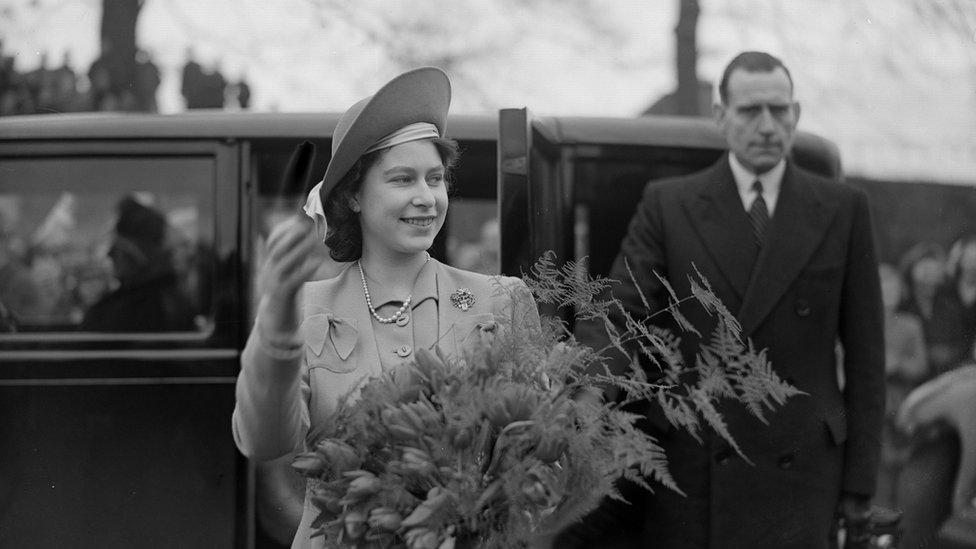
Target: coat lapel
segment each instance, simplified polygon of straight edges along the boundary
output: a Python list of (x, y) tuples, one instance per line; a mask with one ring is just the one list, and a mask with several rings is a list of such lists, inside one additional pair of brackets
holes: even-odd
[(686, 210), (691, 218), (692, 224), (712, 258), (740, 300), (745, 296), (756, 255), (752, 245), (753, 239), (751, 226), (745, 212), (726, 157), (724, 157), (703, 176), (699, 192), (694, 194), (686, 205)]
[(743, 335), (748, 336), (758, 327), (800, 273), (822, 240), (833, 219), (834, 210), (828, 208), (816, 191), (815, 184), (788, 163), (775, 211), (767, 232), (768, 241), (761, 251), (737, 316), (742, 324)]

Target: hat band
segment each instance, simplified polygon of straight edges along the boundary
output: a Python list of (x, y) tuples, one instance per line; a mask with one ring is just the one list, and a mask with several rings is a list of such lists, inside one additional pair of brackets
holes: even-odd
[(437, 127), (431, 123), (423, 122), (418, 122), (403, 127), (387, 135), (365, 150), (364, 154), (391, 147), (405, 143), (418, 140), (440, 137)]

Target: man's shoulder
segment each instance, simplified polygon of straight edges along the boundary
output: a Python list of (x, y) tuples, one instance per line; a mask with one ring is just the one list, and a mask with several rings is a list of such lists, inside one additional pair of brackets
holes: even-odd
[(858, 196), (865, 194), (864, 191), (847, 183), (843, 180), (838, 178), (825, 176), (805, 169), (792, 162), (789, 163), (789, 176), (795, 181), (808, 185), (820, 196), (832, 200), (851, 200)]
[(696, 193), (704, 187), (711, 184), (717, 179), (729, 177), (730, 170), (724, 156), (715, 163), (701, 170), (691, 173), (652, 180), (647, 183), (646, 189), (662, 196), (678, 196)]

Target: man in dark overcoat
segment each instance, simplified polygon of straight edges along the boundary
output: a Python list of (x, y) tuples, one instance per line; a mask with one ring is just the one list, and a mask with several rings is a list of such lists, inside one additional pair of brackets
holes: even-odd
[[(854, 516), (864, 511), (874, 490), (884, 401), (884, 354), (882, 308), (868, 203), (862, 191), (802, 170), (789, 157), (800, 109), (794, 98), (791, 74), (779, 59), (761, 52), (744, 52), (725, 69), (714, 114), (730, 150), (716, 164), (696, 174), (648, 184), (609, 277), (622, 282), (613, 293), (637, 319), (649, 314), (631, 281), (627, 265), (655, 311), (668, 306), (667, 295), (653, 272), (660, 273), (682, 295), (690, 295), (689, 277), (698, 269), (742, 326), (742, 335), (764, 349), (777, 375), (807, 394), (793, 397), (761, 423), (739, 403), (724, 403), (720, 408), (732, 434), (751, 464), (709, 429), (702, 444), (670, 426), (660, 413), (648, 412), (649, 428), (665, 448), (674, 478), (686, 497), (660, 487), (647, 500), (644, 515), (643, 546), (673, 548), (825, 548), (836, 515)], [(717, 321), (695, 304), (687, 304), (681, 310), (706, 338)], [(685, 363), (692, 366), (701, 341), (691, 334), (681, 334)]]

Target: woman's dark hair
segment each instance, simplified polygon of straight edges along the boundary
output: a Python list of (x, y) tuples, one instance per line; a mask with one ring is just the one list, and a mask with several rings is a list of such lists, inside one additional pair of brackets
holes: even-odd
[[(360, 191), (364, 176), (368, 171), (388, 149), (380, 149), (361, 156), (332, 191), (324, 205), (328, 228), (325, 243), (329, 248), (332, 259), (341, 262), (355, 261), (362, 256), (362, 231), (358, 213), (352, 210), (351, 204), (356, 194)], [(446, 171), (445, 180), (449, 186), (453, 183), (452, 173), (460, 155), (458, 142), (449, 138), (438, 137), (430, 140), (437, 150)]]

